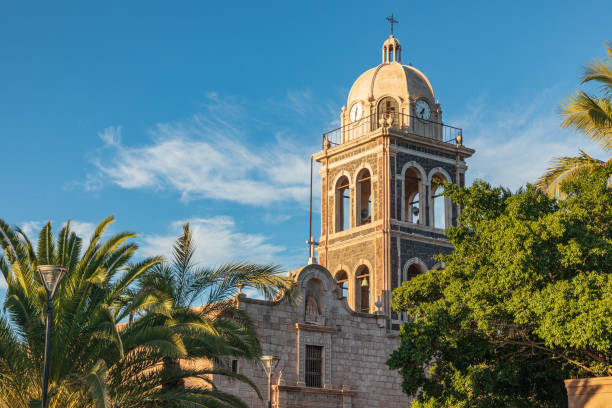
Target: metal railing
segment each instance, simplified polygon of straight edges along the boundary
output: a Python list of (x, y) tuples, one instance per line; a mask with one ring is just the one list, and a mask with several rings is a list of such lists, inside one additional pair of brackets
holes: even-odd
[(382, 127), (382, 121), (391, 128), (409, 135), (413, 135), (430, 138), (451, 144), (457, 144), (458, 136), (462, 135), (462, 129), (437, 122), (421, 119), (415, 116), (397, 113), (389, 113), (382, 117), (378, 115), (370, 115), (359, 120), (322, 134), (322, 144), (324, 148), (326, 140), (330, 143), (331, 147), (356, 139), (363, 136), (372, 131)]

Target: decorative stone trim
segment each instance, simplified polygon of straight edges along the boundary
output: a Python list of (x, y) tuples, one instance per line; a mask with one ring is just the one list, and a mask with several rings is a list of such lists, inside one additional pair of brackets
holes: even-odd
[(335, 328), (305, 323), (296, 323), (295, 327), (299, 330), (315, 332), (326, 333), (335, 333), (341, 330), (337, 328)]
[(323, 347), (322, 370), (322, 387), (327, 390), (331, 385), (332, 347), (331, 334), (337, 332), (336, 328), (330, 331), (328, 327), (297, 323), (296, 326), (298, 333), (297, 338), (298, 342), (297, 365), (297, 370), (298, 386), (305, 386), (305, 367), (306, 345), (314, 345)]
[(320, 388), (298, 386), (280, 385), (273, 385), (273, 389), (281, 391), (290, 392), (295, 392), (313, 394), (336, 395), (345, 395), (352, 396), (356, 394), (356, 391), (344, 388), (342, 389)]

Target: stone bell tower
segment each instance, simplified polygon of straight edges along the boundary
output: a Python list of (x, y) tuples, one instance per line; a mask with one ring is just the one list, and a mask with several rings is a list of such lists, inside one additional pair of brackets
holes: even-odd
[(456, 222), (459, 209), (447, 198), (440, 195), (439, 181), (443, 180), (464, 186), (466, 161), (475, 151), (462, 145), (462, 129), (443, 124), (440, 104), (435, 100), (433, 88), (425, 75), (411, 65), (401, 65), (401, 43), (392, 35), (383, 43), (381, 64), (363, 73), (353, 85), (340, 115), (341, 127), (323, 134), (323, 149), (312, 157), (321, 164), (321, 234), (318, 251), (320, 264), (329, 270), (341, 286), (351, 308), (358, 312), (371, 313), (381, 311), (388, 317), (388, 329), (397, 329), (403, 318), (390, 311), (391, 291), (415, 275), (443, 265), (435, 264), (434, 254), (451, 252), (452, 246), (444, 235), (444, 230)]

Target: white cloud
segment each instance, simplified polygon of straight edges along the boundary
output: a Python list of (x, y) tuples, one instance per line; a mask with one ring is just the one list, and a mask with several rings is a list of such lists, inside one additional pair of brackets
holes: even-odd
[(37, 241), (40, 231), (44, 225), (44, 223), (39, 221), (25, 221), (20, 227), (21, 229), (26, 235), (33, 244)]
[[(97, 224), (92, 223), (88, 222), (76, 221), (70, 221), (70, 230), (76, 234), (83, 239), (84, 248), (86, 247), (92, 236), (97, 226)], [(66, 225), (63, 223), (62, 227)], [(108, 235), (108, 228), (106, 231)]]
[(97, 133), (99, 137), (100, 137), (106, 146), (116, 146), (120, 144), (121, 140), (121, 126), (109, 126), (102, 131)]
[(155, 234), (145, 235), (141, 237), (142, 244), (140, 254), (146, 256), (155, 256), (162, 255), (170, 258), (173, 243), (182, 233), (182, 227), (185, 222), (189, 222), (196, 248), (194, 260), (203, 265), (216, 265), (228, 262), (244, 260), (251, 262), (264, 263), (278, 263), (280, 254), (285, 251), (285, 247), (271, 243), (270, 237), (260, 234), (251, 234), (238, 231), (234, 219), (228, 216), (217, 216), (209, 218), (193, 218), (186, 220), (174, 221), (170, 225), (168, 234)]
[(560, 128), (561, 116), (553, 110), (558, 106), (548, 98), (547, 91), (543, 91), (528, 104), (509, 105), (499, 111), (492, 108), (483, 98), (469, 105), (475, 106), (461, 118), (450, 121), (463, 128), (465, 145), (476, 150), (475, 154), (468, 162), (469, 169), (467, 174), (469, 181), (479, 177), (494, 185), (501, 185), (515, 190), (527, 183), (533, 183), (548, 167), (552, 158), (560, 156), (575, 156), (582, 149), (596, 156), (600, 155), (600, 150), (584, 136), (571, 131)]
[(241, 116), (241, 106), (218, 101), (218, 97), (215, 93), (208, 95), (207, 114), (198, 114), (185, 121), (158, 124), (151, 132), (152, 141), (142, 146), (124, 146), (115, 135), (120, 132), (120, 128), (106, 128), (100, 137), (113, 149), (101, 153), (94, 161), (100, 173), (96, 175), (88, 174), (84, 185), (87, 190), (97, 190), (105, 180), (126, 189), (175, 189), (184, 201), (203, 199), (217, 199), (258, 206), (266, 206), (272, 203), (287, 202), (306, 203), (309, 191), (309, 155), (318, 149), (316, 145), (304, 146), (288, 140), (293, 136), (278, 133), (276, 138), (265, 143), (244, 142), (245, 134), (251, 123), (248, 116)]

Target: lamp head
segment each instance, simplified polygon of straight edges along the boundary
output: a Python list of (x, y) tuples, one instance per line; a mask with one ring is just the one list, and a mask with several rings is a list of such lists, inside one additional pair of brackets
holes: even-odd
[(278, 364), (280, 360), (280, 358), (276, 356), (270, 355), (265, 355), (260, 358), (261, 364), (266, 374), (266, 375), (270, 376), (272, 372), (276, 367)]
[(54, 265), (39, 265), (37, 268), (38, 271), (49, 300), (53, 299), (58, 288), (67, 271), (66, 267)]

